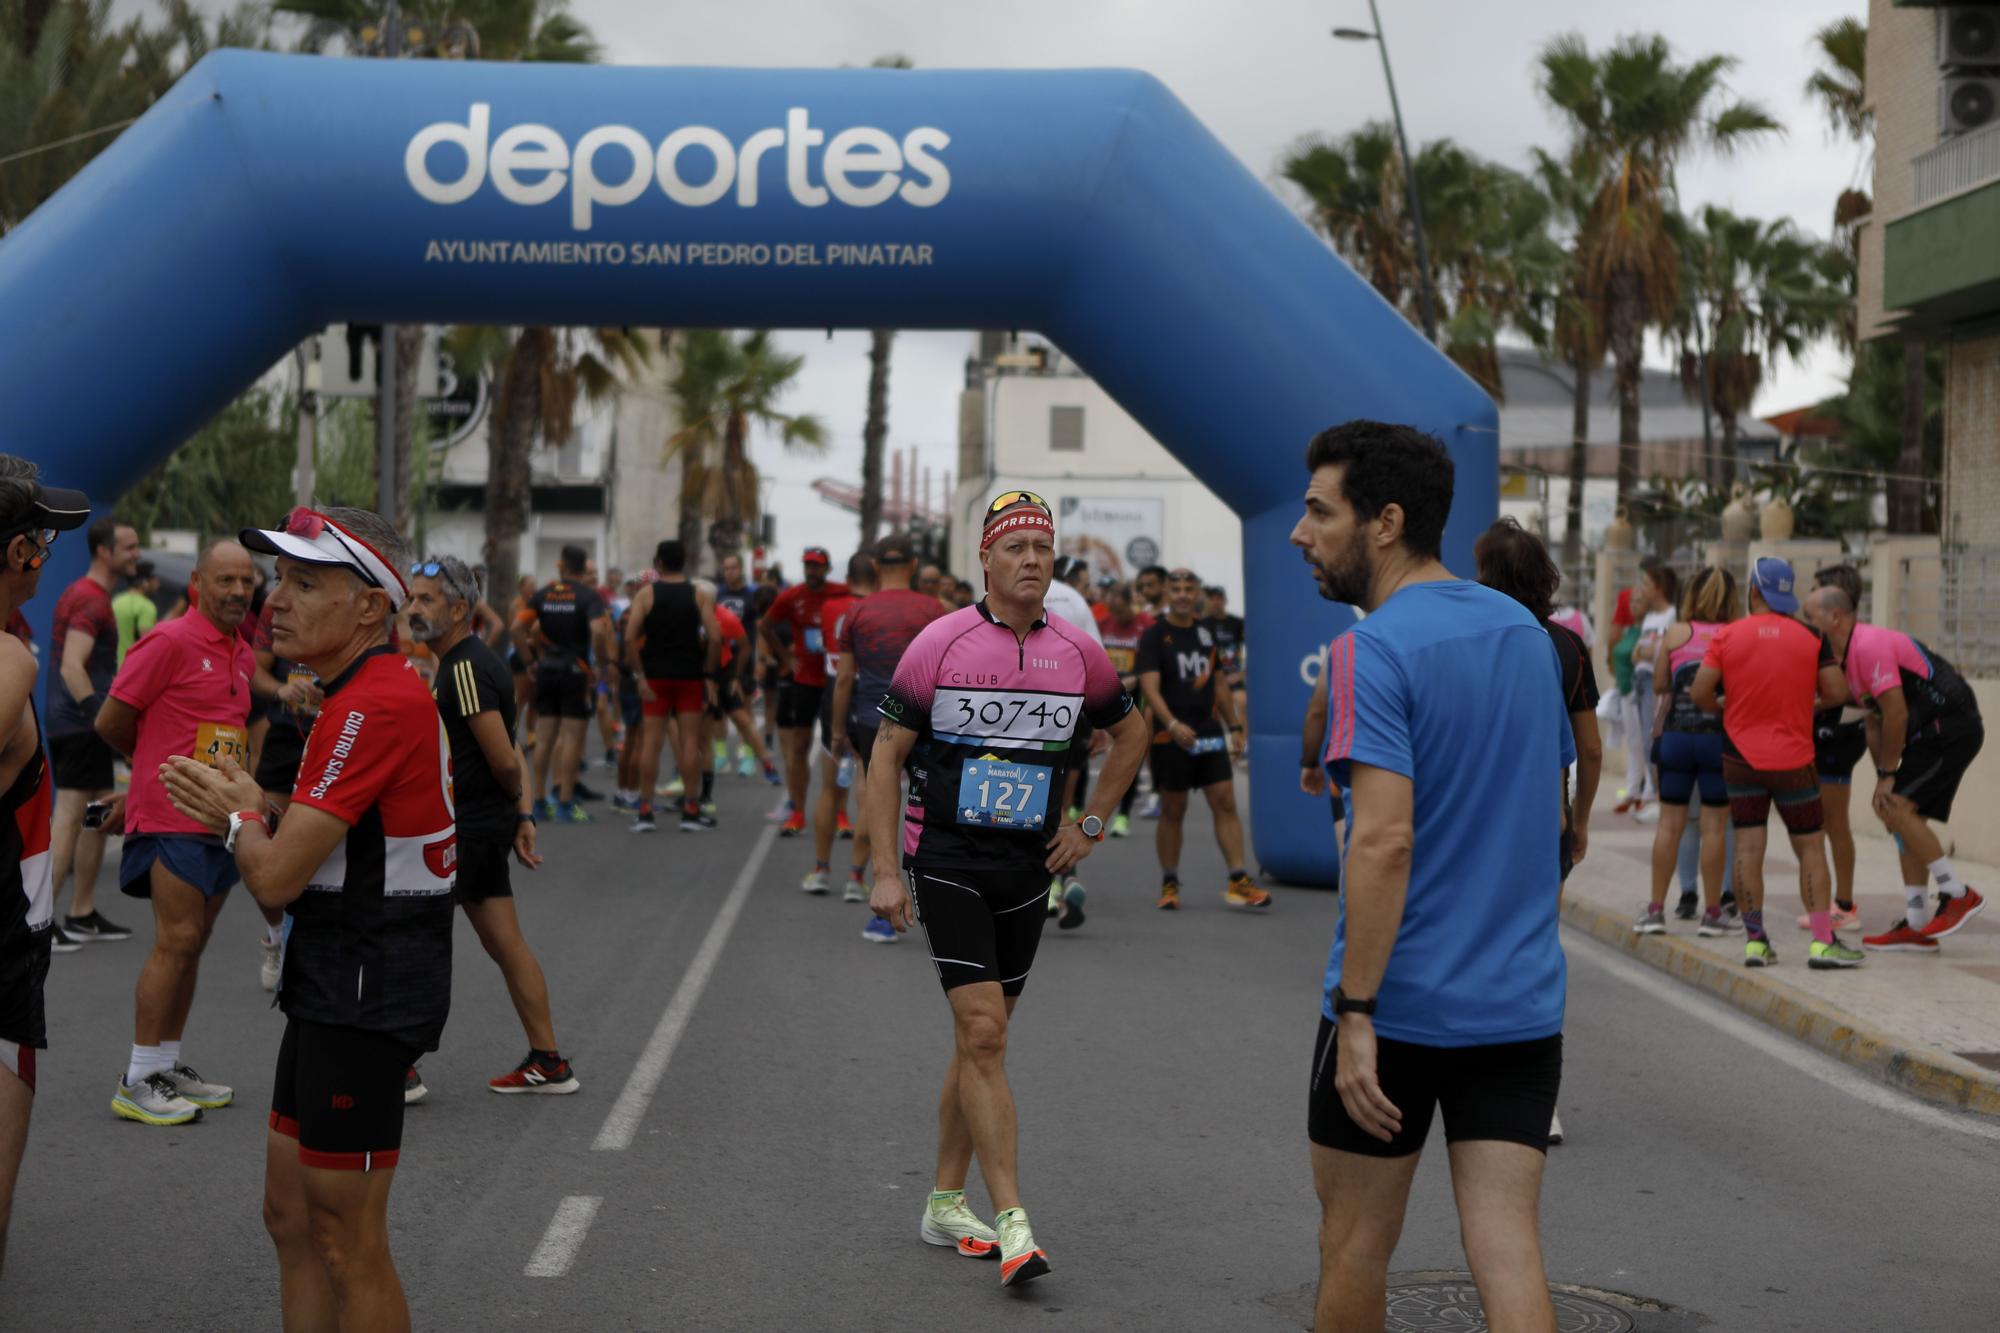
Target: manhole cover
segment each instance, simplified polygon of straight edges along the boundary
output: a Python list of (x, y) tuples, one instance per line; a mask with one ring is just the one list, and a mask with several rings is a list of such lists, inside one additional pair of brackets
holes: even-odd
[[(1385, 1333), (1484, 1333), (1489, 1328), (1474, 1284), (1469, 1279), (1413, 1282), (1388, 1287)], [(1564, 1290), (1551, 1290), (1559, 1333), (1631, 1333), (1636, 1324), (1626, 1313), (1603, 1301)]]

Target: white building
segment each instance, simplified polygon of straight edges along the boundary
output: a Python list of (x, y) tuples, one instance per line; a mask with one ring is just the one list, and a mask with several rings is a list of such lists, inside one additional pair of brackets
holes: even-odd
[[(521, 541), (520, 570), (543, 582), (554, 576), (561, 547), (574, 543), (589, 551), (602, 572), (615, 567), (630, 573), (649, 567), (656, 542), (678, 533), (679, 461), (667, 459), (667, 442), (678, 426), (664, 387), (671, 373), (656, 360), (605, 404), (579, 406), (577, 430), (565, 445), (534, 450), (530, 518)], [(441, 478), (424, 521), (424, 545), (427, 554), (452, 554), (477, 564), (485, 538), (484, 506), (491, 413), (483, 423), (444, 455)]]
[(1035, 491), (1054, 507), (1059, 549), (1068, 554), (1087, 555), (1097, 573), (1129, 579), (1144, 565), (1188, 566), (1206, 582), (1223, 586), (1235, 610), (1243, 606), (1241, 520), (1082, 371), (1050, 345), (1027, 339), (1010, 351), (1004, 334), (978, 334), (961, 405), (959, 483), (952, 495), (952, 567), (977, 586), (979, 536), (984, 508), (997, 493), (1016, 488)]

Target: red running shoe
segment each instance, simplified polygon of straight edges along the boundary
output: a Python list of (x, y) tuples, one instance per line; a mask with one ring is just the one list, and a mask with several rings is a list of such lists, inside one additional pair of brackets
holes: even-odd
[(1902, 951), (1936, 955), (1939, 947), (1936, 941), (1908, 924), (1906, 920), (1899, 920), (1892, 929), (1879, 934), (1864, 936), (1862, 941), (1864, 948), (1870, 951)]
[(796, 811), (780, 826), (779, 837), (789, 837), (801, 835), (806, 831), (806, 820), (803, 812)]
[(847, 812), (843, 810), (837, 813), (836, 826), (836, 835), (842, 839), (852, 839), (854, 835), (854, 829)]
[(1933, 917), (1922, 929), (1922, 934), (1935, 941), (1953, 934), (1983, 909), (1984, 898), (1975, 890), (1968, 886), (1963, 894), (1953, 897), (1942, 897)]
[(557, 1095), (575, 1093), (581, 1087), (568, 1060), (559, 1056), (553, 1064), (545, 1063), (531, 1052), (515, 1069), (489, 1081), (490, 1091), (502, 1094), (530, 1094)]

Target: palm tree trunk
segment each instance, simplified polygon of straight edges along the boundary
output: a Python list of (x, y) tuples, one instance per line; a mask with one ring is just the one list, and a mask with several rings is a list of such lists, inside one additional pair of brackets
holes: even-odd
[(1572, 442), (1569, 460), (1565, 534), (1562, 549), (1563, 571), (1566, 578), (1574, 576), (1581, 562), (1584, 497), (1584, 490), (1588, 461), (1590, 364), (1579, 356), (1573, 364), (1573, 409)]
[(882, 461), (888, 426), (888, 389), (891, 352), (894, 330), (878, 329), (871, 332), (867, 411), (863, 435), (862, 490), (860, 505), (860, 538), (864, 545), (871, 544), (878, 538), (882, 515)]
[(1616, 470), (1618, 500), (1623, 503), (1636, 487), (1639, 477), (1640, 449), (1640, 392), (1644, 335), (1643, 307), (1631, 277), (1620, 275), (1613, 277), (1609, 339), (1615, 360), (1619, 418), (1619, 446)]
[(542, 366), (551, 349), (551, 332), (545, 328), (523, 329), (505, 363), (489, 435), (489, 466), (484, 505), (486, 527), (484, 557), (488, 570), (487, 587), (497, 590), (512, 590), (519, 576), (521, 554), (518, 543), (529, 522), (531, 495), (531, 455), (541, 411)]
[(700, 545), (702, 533), (700, 478), (702, 455), (705, 450), (705, 437), (690, 433), (681, 451), (681, 476), (677, 536), (687, 557), (691, 574), (697, 572), (700, 564)]
[(1902, 534), (1920, 534), (1924, 527), (1922, 475), (1925, 416), (1925, 347), (1920, 339), (1911, 338), (1904, 341), (1904, 371), (1901, 444), (1898, 455), (1897, 475), (1889, 485), (1889, 527), (1891, 532)]
[(724, 422), (719, 511), (710, 523), (709, 542), (719, 565), (727, 555), (741, 553), (747, 517), (741, 504), (740, 487), (745, 473), (748, 420), (742, 411), (731, 411)]
[(401, 324), (395, 326), (396, 381), (394, 387), (395, 412), (393, 445), (395, 461), (398, 529), (407, 537), (413, 531), (413, 516), (420, 498), (412, 488), (414, 443), (416, 435), (415, 417), (421, 354), (426, 330), (422, 324)]
[(1722, 476), (1725, 486), (1733, 486), (1739, 476), (1738, 463), (1739, 419), (1735, 406), (1719, 401), (1716, 408), (1721, 434), (1720, 445)]

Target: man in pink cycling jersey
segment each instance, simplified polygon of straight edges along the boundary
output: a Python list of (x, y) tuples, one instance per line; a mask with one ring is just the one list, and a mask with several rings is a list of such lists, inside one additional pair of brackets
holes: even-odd
[[(1858, 622), (1847, 593), (1835, 585), (1815, 589), (1805, 601), (1805, 615), (1825, 636), (1842, 665), (1854, 704), (1869, 708), (1867, 735), (1878, 778), (1871, 806), (1897, 840), (1906, 900), (1905, 918), (1883, 932), (1862, 938), (1865, 949), (1935, 953), (1940, 940), (1954, 933), (1983, 908), (1983, 896), (1959, 880), (1929, 820), (1948, 820), (1959, 783), (1983, 744), (1983, 723), (1972, 690), (1949, 662), (1908, 635), (1887, 628)], [(1926, 876), (1936, 883), (1940, 901), (1926, 920)]]
[[(1053, 521), (1046, 502), (1029, 492), (1008, 492), (995, 499), (986, 516), (979, 555), (989, 589), (985, 599), (928, 623), (905, 650), (889, 685), (869, 767), (865, 807), (875, 863), (870, 908), (901, 932), (920, 920), (954, 1016), (955, 1050), (941, 1096), (936, 1181), (921, 1229), (922, 1239), (976, 1257), (1000, 1256), (1002, 1287), (1017, 1285), (1049, 1271), (1021, 1207), (1016, 1176), (1017, 1115), (1003, 1065), (1009, 1022), (1040, 941), (1048, 877), (1067, 873), (1093, 850), (1146, 751), (1146, 729), (1101, 645), (1043, 608), (1055, 558)], [(1111, 737), (1111, 751), (1080, 821), (1060, 823), (1066, 770), (1084, 759), (1074, 738), (1085, 717)], [(975, 1151), (996, 1216), (990, 1229), (965, 1205), (964, 1184)], [(902, 878), (896, 858), (899, 807), (902, 818)], [(912, 781), (906, 804), (900, 780), (907, 764)]]

